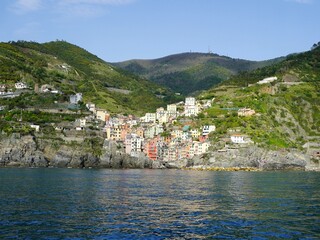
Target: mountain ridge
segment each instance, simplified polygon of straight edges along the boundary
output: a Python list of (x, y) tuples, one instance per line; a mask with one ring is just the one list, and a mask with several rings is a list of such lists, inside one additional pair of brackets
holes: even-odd
[(241, 59), (234, 59), (230, 57), (220, 55), (212, 53), (186, 52), (171, 55), (155, 59), (136, 59), (112, 64), (142, 77), (170, 88), (173, 92), (180, 92), (185, 95), (191, 94), (195, 92), (209, 88), (223, 81), (240, 72), (254, 69), (284, 60), (284, 57), (263, 61), (252, 61)]

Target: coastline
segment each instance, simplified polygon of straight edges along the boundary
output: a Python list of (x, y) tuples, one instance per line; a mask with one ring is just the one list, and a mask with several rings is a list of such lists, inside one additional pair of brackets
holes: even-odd
[(103, 168), (110, 169), (176, 169), (202, 171), (263, 171), (286, 170), (313, 171), (320, 171), (319, 166), (311, 160), (309, 156), (299, 151), (287, 150), (283, 150), (277, 151), (264, 149), (254, 146), (241, 149), (234, 149), (226, 152), (212, 151), (202, 155), (193, 157), (192, 159), (181, 159), (169, 162), (157, 160), (151, 160), (142, 155), (138, 157), (132, 157), (120, 151), (112, 144), (107, 148), (101, 148), (96, 155), (97, 149), (84, 148), (82, 145), (71, 144), (67, 144), (56, 146), (54, 142), (42, 139), (29, 135), (22, 136), (15, 134), (9, 137), (2, 137), (0, 140), (1, 147), (0, 152), (0, 167), (34, 167), (45, 168), (49, 167), (60, 168), (94, 168), (99, 169)]

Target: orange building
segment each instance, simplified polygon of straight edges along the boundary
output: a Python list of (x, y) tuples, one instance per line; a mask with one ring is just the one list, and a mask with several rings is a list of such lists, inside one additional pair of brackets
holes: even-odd
[(149, 159), (153, 160), (157, 160), (157, 139), (153, 139), (149, 140), (145, 146), (144, 150), (146, 155), (147, 155)]

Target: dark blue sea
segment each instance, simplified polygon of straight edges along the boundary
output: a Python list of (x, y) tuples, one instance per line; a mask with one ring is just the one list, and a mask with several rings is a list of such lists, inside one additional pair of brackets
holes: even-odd
[(4, 169), (0, 170), (0, 239), (320, 239), (320, 173), (312, 172), (208, 172), (169, 170), (98, 170), (64, 169)]

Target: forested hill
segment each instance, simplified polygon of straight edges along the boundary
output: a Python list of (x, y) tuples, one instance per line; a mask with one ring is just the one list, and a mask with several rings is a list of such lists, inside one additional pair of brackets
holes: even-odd
[(211, 53), (182, 53), (151, 60), (131, 60), (114, 64), (114, 65), (145, 78), (149, 79), (154, 82), (161, 84), (170, 88), (175, 92), (179, 92), (186, 95), (197, 91), (207, 89), (236, 74), (241, 71), (251, 70), (278, 62), (285, 58), (279, 58), (272, 60), (258, 62), (232, 58)]
[(23, 81), (32, 87), (36, 85), (49, 84), (67, 95), (79, 92), (83, 93), (85, 102), (92, 102), (103, 108), (115, 113), (133, 113), (150, 111), (171, 101), (174, 101), (174, 94), (166, 88), (141, 78), (109, 64), (83, 49), (79, 47), (64, 41), (55, 41), (41, 44), (35, 42), (17, 41), (19, 42), (0, 43), (0, 84), (5, 84), (12, 87), (16, 81)]

